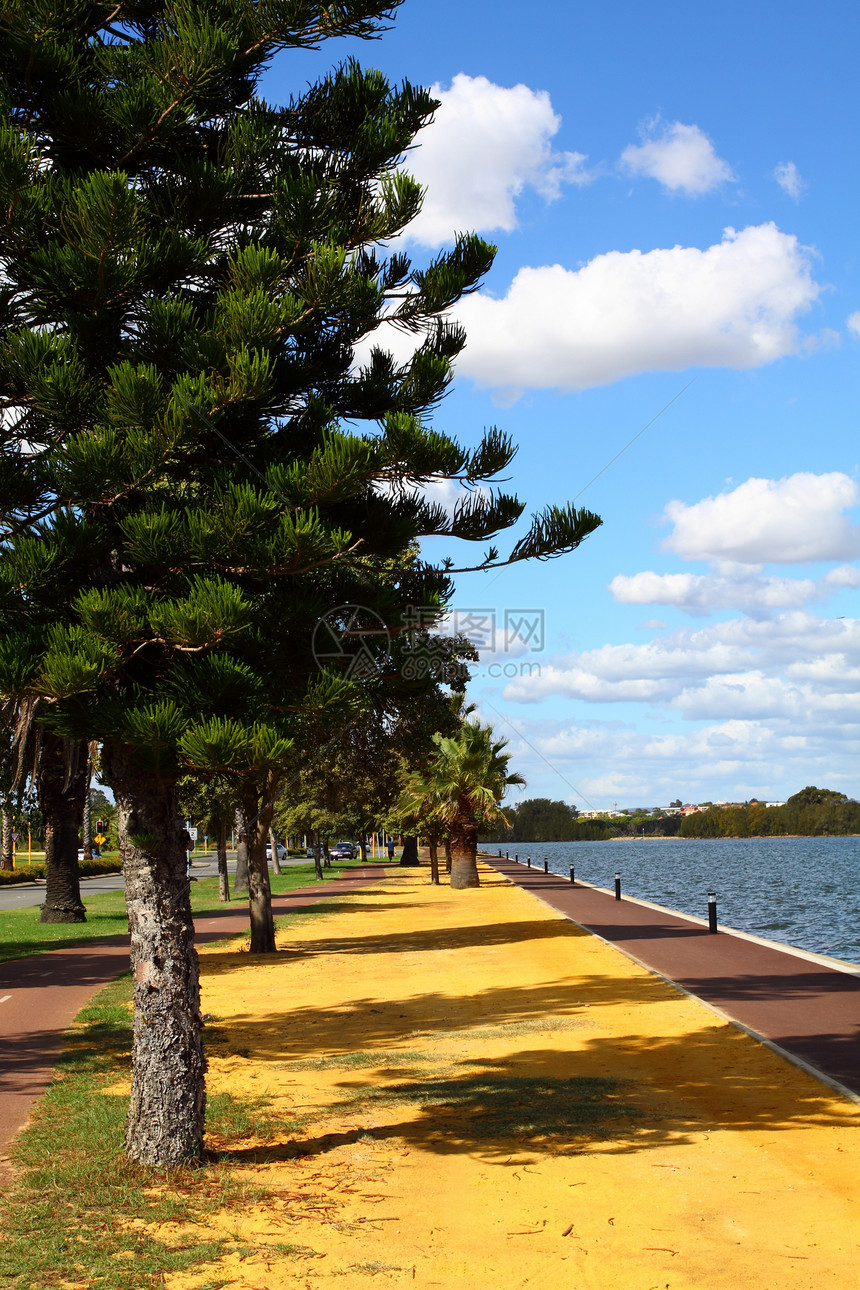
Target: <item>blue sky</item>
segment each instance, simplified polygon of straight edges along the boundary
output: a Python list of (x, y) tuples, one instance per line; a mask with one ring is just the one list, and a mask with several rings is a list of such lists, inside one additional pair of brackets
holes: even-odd
[[(575, 498), (604, 517), (604, 526), (577, 552), (551, 563), (459, 578), (455, 611), (483, 610), (495, 624), (495, 651), (485, 649), (470, 694), (510, 743), (531, 795), (563, 798), (583, 808), (758, 797), (777, 801), (810, 782), (860, 794), (860, 547), (856, 367), (860, 344), (860, 267), (856, 232), (858, 114), (855, 59), (860, 15), (853, 5), (780, 3), (540, 5), (410, 1), (382, 41), (281, 57), (268, 75), (265, 93), (280, 100), (349, 52), (393, 77), (436, 86), (443, 105), (404, 164), (428, 186), (424, 210), (405, 238), (416, 261), (431, 257), (457, 230), (474, 229), (498, 243), (498, 256), (483, 292), (458, 309), (469, 335), (452, 393), (436, 414), (437, 425), (469, 442), (494, 423), (520, 444), (512, 483), (531, 508)], [(524, 610), (543, 611), (543, 641), (536, 629)]]

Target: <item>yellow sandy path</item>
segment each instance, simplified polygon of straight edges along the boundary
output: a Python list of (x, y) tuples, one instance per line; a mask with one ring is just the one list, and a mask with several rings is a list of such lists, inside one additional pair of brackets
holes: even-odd
[[(218, 1020), (211, 1045), (210, 1090), (270, 1097), (281, 1128), (262, 1141), (237, 1143), (249, 1181), (268, 1193), (258, 1204), (214, 1214), (204, 1234), (229, 1233), (235, 1248), (217, 1264), (166, 1279), (169, 1290), (190, 1290), (217, 1282), (248, 1290), (385, 1285), (513, 1290), (517, 1287), (593, 1290), (676, 1290), (696, 1286), (791, 1290), (847, 1290), (860, 1284), (859, 1109), (487, 870), (480, 891), (432, 889), (424, 870), (392, 871), (384, 883), (351, 896), (343, 910), (294, 921), (278, 934), (283, 953), (267, 959), (203, 950), (204, 1008)], [(162, 1239), (188, 1242), (195, 1233), (161, 1228)], [(299, 1130), (286, 1123), (295, 1116), (309, 1117)]]

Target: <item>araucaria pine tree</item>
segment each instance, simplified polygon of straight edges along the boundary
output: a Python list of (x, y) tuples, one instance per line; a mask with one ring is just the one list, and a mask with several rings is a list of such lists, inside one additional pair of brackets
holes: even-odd
[[(401, 252), (381, 259), (374, 248), (397, 234), (420, 208), (420, 189), (397, 166), (436, 106), (428, 94), (348, 62), (281, 107), (259, 98), (256, 83), (273, 56), (341, 35), (373, 38), (393, 15), (397, 0), (0, 0), (0, 542), (0, 694), (39, 698), (56, 735), (102, 743), (102, 772), (115, 793), (131, 930), (135, 1015), (127, 1153), (137, 1161), (167, 1167), (202, 1156), (205, 1058), (177, 782), (185, 772), (238, 777), (246, 809), (260, 813), (267, 788), (289, 757), (289, 722), (304, 708), (349, 703), (347, 682), (313, 673), (313, 625), (330, 607), (353, 600), (395, 623), (407, 603), (442, 605), (451, 588), (445, 572), (405, 558), (423, 533), (484, 539), (517, 520), (523, 509), (514, 498), (475, 489), (452, 517), (423, 501), (418, 484), (437, 476), (477, 484), (495, 478), (513, 456), (507, 439), (494, 431), (468, 452), (424, 420), (445, 391), (463, 335), (440, 319), (455, 301), (478, 286), (493, 249), (471, 235), (419, 270)], [(511, 558), (551, 555), (576, 546), (600, 521), (564, 507), (539, 515)], [(379, 349), (356, 371), (353, 350), (387, 316), (417, 334), (418, 351), (403, 365)], [(258, 819), (249, 863), (258, 870), (254, 950), (274, 948), (266, 906), (264, 828)]]

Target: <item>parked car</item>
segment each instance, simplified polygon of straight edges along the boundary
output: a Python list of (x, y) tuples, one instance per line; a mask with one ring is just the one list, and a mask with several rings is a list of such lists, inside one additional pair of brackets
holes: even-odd
[(333, 860), (355, 859), (356, 855), (356, 849), (353, 843), (345, 841), (340, 841), (330, 848), (329, 854)]
[[(279, 862), (285, 860), (287, 856), (287, 848), (282, 844), (277, 842), (277, 857)], [(271, 843), (267, 843), (266, 848), (266, 857), (267, 861), (271, 861), (272, 857), (272, 850)]]

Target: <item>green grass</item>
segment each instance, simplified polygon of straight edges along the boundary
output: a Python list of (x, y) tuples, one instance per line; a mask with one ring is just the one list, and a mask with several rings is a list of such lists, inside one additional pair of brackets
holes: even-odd
[[(40, 953), (97, 939), (126, 933), (128, 929), (124, 894), (120, 891), (88, 896), (85, 882), (82, 887), (82, 895), (87, 911), (87, 922), (79, 924), (41, 924), (39, 906), (0, 912), (0, 962)], [(307, 865), (291, 866), (280, 875), (270, 874), (273, 894), (279, 895), (300, 887), (314, 885), (314, 865), (310, 861)], [(212, 877), (198, 880), (191, 886), (192, 908), (196, 914), (226, 908), (218, 902), (218, 878)], [(333, 863), (320, 887), (328, 887), (335, 876), (343, 872), (362, 867), (360, 861)], [(247, 896), (230, 901), (229, 908), (240, 910), (247, 907)]]
[[(242, 1250), (241, 1244), (229, 1239), (208, 1240), (194, 1227), (166, 1246), (142, 1229), (140, 1224), (193, 1224), (226, 1207), (240, 1214), (267, 1194), (241, 1178), (231, 1159), (230, 1141), (269, 1136), (273, 1127), (272, 1113), (263, 1100), (244, 1102), (227, 1094), (211, 1098), (207, 1113), (207, 1130), (219, 1148), (217, 1160), (196, 1169), (180, 1169), (163, 1174), (129, 1163), (121, 1152), (128, 1098), (107, 1090), (129, 1076), (131, 978), (127, 976), (105, 988), (77, 1019), (69, 1048), (60, 1060), (54, 1083), (37, 1105), (29, 1124), (15, 1144), (14, 1157), (22, 1171), (14, 1187), (4, 1197), (4, 1218), (0, 1236), (0, 1261), (3, 1290), (47, 1290), (72, 1281), (103, 1290), (145, 1290), (163, 1286), (167, 1274), (212, 1261), (228, 1250)], [(315, 1250), (277, 1244), (270, 1253), (304, 1259), (315, 1256)], [(206, 1284), (213, 1290), (225, 1283), (216, 1277)]]

